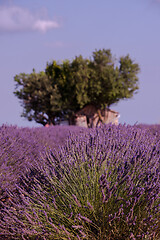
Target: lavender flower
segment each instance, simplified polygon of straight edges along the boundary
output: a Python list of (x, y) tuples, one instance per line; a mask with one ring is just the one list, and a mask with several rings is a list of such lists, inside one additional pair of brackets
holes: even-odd
[(93, 129), (86, 129), (75, 127), (67, 127), (35, 128), (31, 129), (27, 128), (18, 128), (14, 126), (7, 126), (3, 125), (0, 129), (0, 237), (11, 239), (37, 239), (111, 239), (153, 239), (158, 240), (160, 237), (159, 227), (160, 181), (160, 126), (144, 126), (108, 125)]

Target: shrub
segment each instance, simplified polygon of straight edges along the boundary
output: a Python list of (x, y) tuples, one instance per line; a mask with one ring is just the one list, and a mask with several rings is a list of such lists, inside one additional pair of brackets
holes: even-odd
[(157, 137), (151, 135), (135, 126), (120, 126), (109, 125), (83, 132), (77, 135), (70, 136), (64, 146), (45, 153), (42, 158), (46, 164), (40, 166), (32, 167), (27, 173), (23, 175), (14, 193), (9, 193), (10, 199), (9, 203), (3, 203), (3, 213), (1, 213), (3, 223), (0, 229), (4, 237), (7, 233), (19, 239), (22, 237), (28, 239), (97, 239), (101, 240), (106, 239), (112, 240), (133, 239), (154, 239), (158, 240), (160, 238), (159, 225), (159, 208), (160, 201), (159, 197), (160, 184), (159, 180), (160, 156), (160, 142)]

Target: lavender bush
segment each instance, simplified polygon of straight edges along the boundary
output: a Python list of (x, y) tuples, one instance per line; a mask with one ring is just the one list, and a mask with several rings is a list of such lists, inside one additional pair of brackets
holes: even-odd
[(18, 180), (19, 176), (20, 176), (25, 172), (29, 170), (32, 166), (43, 165), (44, 163), (41, 158), (41, 153), (51, 148), (53, 149), (63, 145), (67, 137), (71, 133), (78, 133), (84, 130), (80, 128), (76, 129), (74, 126), (69, 128), (64, 126), (65, 127), (56, 126), (58, 127), (42, 128), (31, 128), (33, 129), (25, 128), (19, 128), (15, 126), (8, 126), (4, 125), (0, 127), (0, 185), (3, 189), (8, 187), (11, 188)]
[[(27, 166), (27, 170), (20, 174), (15, 183), (15, 187), (11, 190), (7, 188), (8, 200), (1, 199), (1, 210), (0, 215), (1, 219), (0, 230), (2, 237), (8, 239), (97, 239), (101, 240), (106, 239), (153, 239), (158, 240), (160, 237), (160, 216), (159, 212), (160, 196), (160, 183), (159, 179), (160, 159), (160, 135), (156, 134), (156, 136), (143, 127), (143, 131), (137, 126), (120, 126), (109, 125), (95, 129), (70, 131), (70, 135), (66, 134), (65, 138), (69, 137), (59, 148), (50, 144), (48, 148), (42, 149), (40, 154), (34, 164)], [(50, 129), (51, 136), (54, 130)]]

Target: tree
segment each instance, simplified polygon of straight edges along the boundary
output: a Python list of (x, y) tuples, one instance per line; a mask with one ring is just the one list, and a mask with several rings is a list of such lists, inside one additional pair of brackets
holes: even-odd
[(15, 76), (14, 80), (16, 81), (16, 89), (21, 88), (13, 93), (21, 100), (22, 100), (22, 105), (24, 108), (23, 112), (21, 116), (26, 118), (30, 121), (35, 120), (36, 122), (44, 125), (49, 122), (55, 124), (55, 118), (60, 116), (61, 108), (61, 97), (58, 91), (57, 85), (53, 86), (52, 86), (49, 79), (45, 73), (43, 72), (37, 73), (36, 74), (34, 69), (33, 72), (30, 74), (21, 73), (21, 74)]
[(87, 105), (91, 104), (95, 106), (99, 109), (104, 109), (112, 104), (117, 102), (122, 99), (131, 98), (138, 89), (138, 81), (139, 65), (133, 62), (129, 56), (121, 57), (118, 62), (112, 55), (110, 50), (103, 49), (94, 51), (92, 56), (90, 59), (84, 58), (80, 55), (75, 57), (72, 61), (66, 60), (61, 63), (55, 61), (48, 63), (44, 72), (36, 73), (35, 70), (30, 74), (21, 73), (13, 78), (16, 83), (14, 95), (19, 98), (23, 107), (23, 111), (22, 116), (27, 118), (30, 121), (34, 120), (38, 123), (44, 124), (49, 123), (56, 124), (57, 121), (66, 118), (68, 118)]

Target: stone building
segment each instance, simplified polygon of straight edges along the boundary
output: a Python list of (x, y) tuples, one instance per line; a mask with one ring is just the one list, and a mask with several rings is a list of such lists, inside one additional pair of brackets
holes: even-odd
[(69, 124), (83, 127), (90, 127), (90, 128), (98, 126), (102, 123), (107, 124), (109, 123), (118, 124), (119, 113), (108, 108), (100, 110), (93, 105), (88, 105), (76, 113), (72, 119), (70, 119)]

